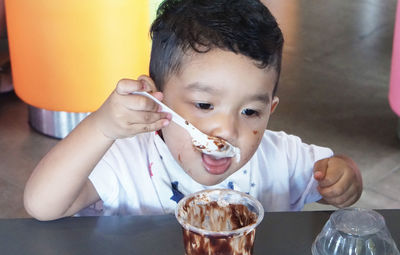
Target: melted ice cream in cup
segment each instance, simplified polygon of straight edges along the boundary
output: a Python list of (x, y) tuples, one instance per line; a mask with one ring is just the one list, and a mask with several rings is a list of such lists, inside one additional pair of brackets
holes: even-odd
[(156, 98), (146, 92), (139, 91), (137, 92), (133, 92), (132, 94), (142, 95), (148, 97), (154, 101), (162, 107), (162, 111), (170, 113), (172, 116), (172, 120), (177, 124), (187, 130), (192, 138), (192, 142), (195, 148), (200, 151), (206, 154), (211, 155), (216, 158), (235, 157), (237, 162), (241, 161), (240, 160), (240, 149), (232, 145), (226, 141), (220, 138), (209, 136), (203, 133), (171, 109)]
[(264, 215), (264, 209), (258, 200), (244, 193), (228, 189), (213, 189), (198, 192), (187, 196), (180, 200), (175, 211), (175, 215), (183, 230), (183, 238), (186, 255), (205, 254), (211, 255), (215, 254), (244, 255), (252, 255), (255, 236), (255, 230), (262, 220)]

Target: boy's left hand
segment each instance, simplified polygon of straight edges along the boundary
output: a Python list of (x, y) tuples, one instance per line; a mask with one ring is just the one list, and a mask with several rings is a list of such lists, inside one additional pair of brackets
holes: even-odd
[(322, 195), (323, 199), (318, 202), (325, 203), (333, 205), (340, 208), (349, 206), (355, 203), (360, 198), (362, 191), (362, 180), (360, 172), (356, 164), (348, 157), (341, 155), (335, 155), (335, 156), (317, 161), (314, 166), (314, 178), (319, 182), (318, 189), (319, 193)]

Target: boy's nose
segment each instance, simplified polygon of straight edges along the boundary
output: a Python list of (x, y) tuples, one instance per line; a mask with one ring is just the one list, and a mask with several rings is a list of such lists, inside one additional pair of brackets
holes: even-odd
[(209, 128), (208, 126), (209, 134), (212, 136), (216, 137), (221, 138), (229, 142), (234, 144), (238, 137), (238, 123), (239, 125), (237, 118), (232, 114), (220, 114), (213, 116), (213, 118), (208, 122)]

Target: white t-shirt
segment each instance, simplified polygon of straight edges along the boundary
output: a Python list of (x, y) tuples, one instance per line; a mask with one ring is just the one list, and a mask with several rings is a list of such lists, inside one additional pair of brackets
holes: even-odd
[(131, 138), (117, 140), (94, 169), (89, 178), (96, 189), (103, 203), (102, 215), (123, 215), (158, 214), (173, 213), (178, 200), (185, 195), (205, 189), (214, 188), (229, 188), (250, 194), (261, 202), (266, 211), (292, 211), (301, 210), (305, 204), (317, 201), (322, 198), (316, 189), (317, 183), (313, 177), (313, 167), (315, 162), (320, 159), (329, 157), (334, 154), (330, 149), (312, 145), (304, 144), (298, 137), (281, 132), (265, 131), (259, 147), (251, 160), (240, 169), (218, 185), (212, 186), (207, 186), (199, 184), (188, 175), (184, 171), (174, 159), (160, 136), (154, 133), (141, 134)]

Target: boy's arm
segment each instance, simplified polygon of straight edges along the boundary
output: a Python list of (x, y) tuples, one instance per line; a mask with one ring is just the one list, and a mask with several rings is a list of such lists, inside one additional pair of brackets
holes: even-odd
[(98, 200), (100, 198), (88, 179), (90, 173), (97, 163), (112, 144), (113, 140), (105, 137), (94, 125), (95, 117), (91, 115), (84, 120), (64, 139), (59, 142), (38, 164), (26, 185), (24, 195), (24, 202), (27, 212), (34, 217), (41, 220), (50, 220), (74, 214), (81, 209)]
[(317, 202), (325, 204), (330, 204), (340, 208), (349, 206), (355, 203), (360, 197), (362, 193), (363, 186), (361, 174), (359, 169), (355, 162), (349, 157), (342, 155), (334, 155), (333, 157), (320, 160), (315, 163), (314, 168), (314, 177), (318, 182), (318, 190), (323, 198)]
[[(50, 220), (74, 214), (83, 208), (98, 200), (99, 196), (88, 178), (91, 172), (117, 138), (132, 137), (140, 133), (158, 130), (167, 125), (171, 118), (170, 114), (159, 112), (159, 106), (150, 99), (142, 96), (130, 94), (135, 91), (154, 91), (155, 87), (150, 78), (146, 76), (140, 76), (139, 81), (127, 80), (121, 80), (115, 90), (100, 108), (85, 119), (64, 139), (59, 142), (39, 163), (33, 172), (26, 185), (24, 195), (24, 204), (27, 211), (34, 217), (41, 220)], [(162, 95), (159, 91), (152, 94), (162, 101)]]

